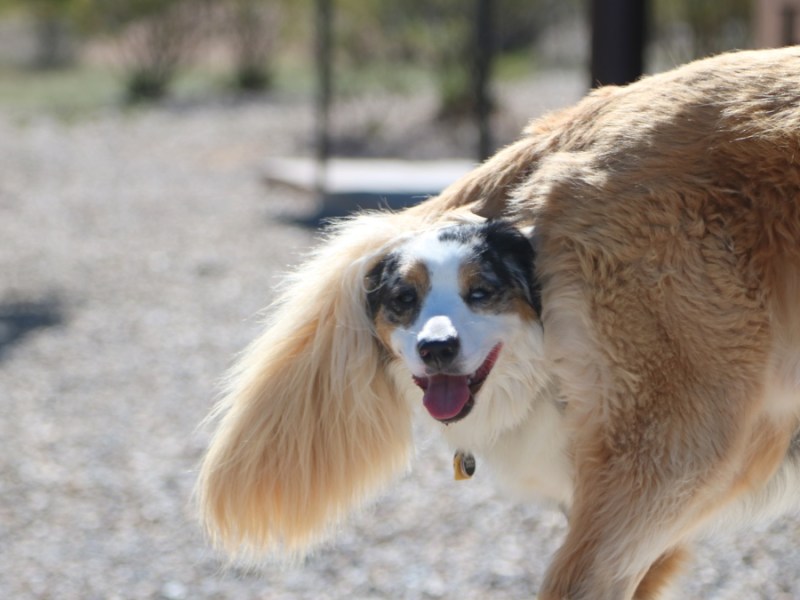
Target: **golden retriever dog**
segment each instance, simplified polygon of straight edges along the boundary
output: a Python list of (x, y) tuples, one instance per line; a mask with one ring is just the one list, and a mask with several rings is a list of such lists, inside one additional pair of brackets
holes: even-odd
[(360, 216), (337, 225), (306, 263), (289, 276), (262, 336), (247, 350), (230, 376), (226, 395), (212, 414), (217, 426), (198, 478), (198, 497), (205, 523), (214, 540), (234, 553), (255, 554), (271, 548), (298, 555), (324, 537), (348, 513), (406, 469), (410, 459), (412, 411), (421, 404), (463, 458), (470, 453), (504, 482), (556, 499), (568, 512), (569, 530), (538, 591), (541, 599), (643, 600), (664, 597), (694, 538), (711, 529), (781, 511), (800, 500), (800, 187), (800, 48), (724, 54), (620, 87), (598, 89), (576, 105), (533, 122), (522, 137), (436, 197), (403, 212)]

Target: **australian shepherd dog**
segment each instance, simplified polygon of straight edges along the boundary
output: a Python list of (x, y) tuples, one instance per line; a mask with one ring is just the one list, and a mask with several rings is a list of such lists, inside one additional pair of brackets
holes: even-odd
[(262, 336), (246, 351), (231, 374), (226, 394), (212, 414), (217, 427), (200, 471), (197, 497), (212, 538), (233, 552), (255, 554), (272, 548), (298, 555), (324, 537), (338, 521), (409, 465), (413, 410), (421, 405), (453, 447), (465, 477), (472, 470), (472, 457), (517, 492), (548, 497), (565, 508), (569, 529), (539, 588), (540, 599), (644, 600), (663, 597), (695, 537), (713, 528), (779, 514), (800, 506), (800, 141), (800, 48), (724, 54), (625, 86), (598, 89), (575, 106), (533, 122), (522, 137), (436, 197), (399, 213), (365, 214), (337, 224), (308, 261), (289, 276)]

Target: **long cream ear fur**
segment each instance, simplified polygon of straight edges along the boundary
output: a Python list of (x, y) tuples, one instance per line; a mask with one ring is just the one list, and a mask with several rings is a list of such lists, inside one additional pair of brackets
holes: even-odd
[(411, 442), (411, 409), (385, 370), (384, 359), (366, 312), (365, 275), (382, 254), (403, 236), (448, 222), (472, 220), (504, 213), (510, 187), (539, 152), (536, 138), (526, 138), (507, 148), (437, 197), (404, 212), (364, 214), (340, 223), (307, 262), (289, 278), (261, 336), (248, 348), (230, 374), (226, 395), (208, 418), (218, 424), (199, 473), (197, 493), (202, 520), (214, 541), (231, 553), (255, 558), (270, 550), (298, 556), (325, 537), (335, 524), (408, 465)]
[(227, 393), (210, 417), (219, 421), (200, 473), (197, 492), (202, 518), (213, 539), (231, 553), (254, 557), (270, 549), (297, 556), (319, 540), (351, 510), (407, 466), (411, 444), (411, 409), (388, 375), (366, 311), (364, 281), (367, 271), (388, 246), (411, 230), (419, 230), (425, 219), (394, 214), (364, 215), (338, 225), (333, 234), (287, 282), (262, 335), (249, 347), (231, 373)]

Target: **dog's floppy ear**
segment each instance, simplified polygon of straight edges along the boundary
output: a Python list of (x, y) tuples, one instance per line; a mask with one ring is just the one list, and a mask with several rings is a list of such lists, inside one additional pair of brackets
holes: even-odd
[(490, 247), (499, 253), (503, 259), (503, 264), (520, 289), (525, 292), (526, 299), (536, 312), (541, 317), (541, 285), (536, 275), (535, 262), (535, 246), (533, 240), (533, 227), (519, 227), (509, 220), (503, 219), (487, 221), (485, 229), (485, 235)]
[(333, 236), (290, 278), (264, 331), (241, 358), (231, 375), (228, 392), (211, 416), (219, 420), (198, 479), (198, 498), (203, 520), (214, 540), (233, 553), (256, 556), (269, 549), (298, 555), (323, 538), (331, 527), (407, 465), (411, 446), (411, 409), (385, 370), (367, 311), (365, 277), (385, 246), (403, 234), (404, 221), (396, 215), (364, 215), (339, 226)]
[(537, 239), (535, 226), (531, 225), (530, 226), (518, 227), (517, 228), (530, 245), (532, 252), (530, 271), (531, 278), (529, 282), (529, 287), (531, 302), (533, 306), (540, 318), (542, 314), (542, 285), (538, 275), (536, 267), (537, 247)]

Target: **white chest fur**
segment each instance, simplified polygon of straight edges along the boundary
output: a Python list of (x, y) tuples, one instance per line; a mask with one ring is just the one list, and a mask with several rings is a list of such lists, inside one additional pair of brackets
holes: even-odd
[[(560, 411), (550, 394), (551, 388), (545, 388), (538, 393), (531, 391), (530, 406), (523, 419), (512, 427), (491, 435), (481, 426), (485, 421), (471, 421), (472, 414), (462, 422), (442, 427), (444, 437), (451, 447), (475, 453), (480, 471), (488, 471), (505, 493), (520, 499), (545, 499), (563, 506), (569, 506), (572, 499), (572, 468), (568, 453), (568, 442)], [(500, 404), (504, 399), (495, 397), (491, 400)]]

